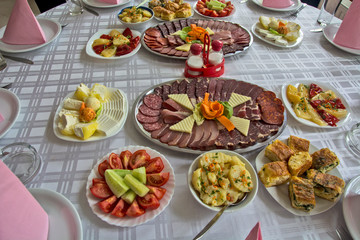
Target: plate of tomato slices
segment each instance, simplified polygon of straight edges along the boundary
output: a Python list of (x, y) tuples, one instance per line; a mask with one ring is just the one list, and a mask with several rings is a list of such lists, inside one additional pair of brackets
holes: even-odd
[[(160, 153), (150, 148), (141, 146), (127, 146), (112, 151), (101, 158), (97, 162), (94, 166), (89, 175), (86, 188), (86, 195), (91, 209), (98, 217), (109, 224), (124, 227), (133, 227), (144, 223), (153, 219), (161, 213), (167, 207), (171, 200), (174, 193), (175, 183), (175, 177), (173, 169), (167, 159)], [(145, 186), (150, 190), (144, 197), (136, 196), (132, 203), (128, 203), (120, 196), (118, 199), (111, 190), (104, 177), (106, 169), (123, 169), (119, 171), (132, 171), (144, 166), (146, 170), (146, 182)]]
[[(109, 60), (121, 59), (130, 57), (134, 55), (138, 52), (141, 47), (140, 40), (141, 33), (137, 31), (128, 28), (124, 29), (104, 29), (100, 30), (93, 35), (89, 40), (86, 46), (86, 53), (90, 56), (95, 58), (104, 59), (111, 59)], [(114, 43), (114, 38), (108, 34), (113, 30), (117, 30), (122, 35), (130, 40), (130, 42), (126, 44), (116, 45)], [(116, 48), (115, 55), (106, 57), (101, 54), (105, 49)], [(110, 40), (108, 43), (95, 46), (93, 46), (94, 42), (99, 39)]]
[[(235, 11), (235, 6), (230, 2), (232, 1), (218, 0), (198, 0), (195, 4), (193, 8), (196, 13), (206, 18), (215, 18), (217, 19), (222, 18), (226, 18), (231, 16), (234, 15)], [(215, 1), (224, 4), (222, 9), (217, 9), (219, 10), (212, 9), (206, 4), (210, 2), (211, 1)]]

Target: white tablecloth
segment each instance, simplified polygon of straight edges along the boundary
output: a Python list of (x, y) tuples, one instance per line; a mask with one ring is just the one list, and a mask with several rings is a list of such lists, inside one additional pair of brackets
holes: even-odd
[[(149, 53), (144, 47), (134, 56), (124, 60), (112, 61), (100, 60), (87, 56), (85, 49), (88, 39), (100, 29), (109, 29), (122, 27), (117, 17), (121, 7), (106, 9), (96, 9), (100, 14), (99, 18), (85, 11), (81, 16), (70, 16), (64, 4), (40, 15), (42, 17), (57, 20), (62, 24), (69, 23), (53, 43), (34, 51), (15, 55), (28, 58), (34, 61), (34, 66), (8, 60), (8, 67), (0, 73), (0, 86), (13, 82), (11, 90), (21, 99), (21, 113), (13, 128), (0, 141), (0, 147), (10, 143), (22, 141), (30, 143), (37, 149), (43, 160), (43, 165), (38, 175), (26, 186), (30, 188), (42, 188), (54, 190), (64, 195), (73, 203), (81, 217), (84, 239), (191, 239), (208, 223), (215, 213), (206, 209), (198, 204), (191, 195), (187, 185), (187, 169), (196, 155), (174, 152), (161, 147), (143, 138), (136, 130), (131, 117), (128, 118), (122, 131), (115, 136), (102, 141), (83, 143), (67, 142), (59, 139), (54, 135), (52, 125), (55, 112), (62, 99), (82, 82), (90, 86), (97, 82), (126, 92), (130, 108), (138, 95), (155, 84), (182, 77), (185, 61), (166, 58)], [(352, 120), (342, 127), (331, 129), (312, 128), (303, 125), (290, 116), (282, 138), (287, 137), (291, 134), (308, 139), (318, 148), (328, 147), (338, 155), (341, 161), (338, 168), (346, 182), (360, 173), (359, 160), (350, 153), (345, 145), (344, 135), (360, 117), (360, 61), (353, 55), (336, 48), (327, 41), (321, 33), (311, 33), (309, 29), (318, 28), (316, 21), (319, 10), (308, 6), (301, 12), (296, 20), (301, 26), (304, 33), (304, 39), (300, 46), (290, 49), (283, 49), (266, 44), (255, 37), (252, 45), (246, 52), (225, 59), (225, 76), (250, 82), (271, 90), (279, 95), (282, 84), (302, 80), (313, 80), (327, 83), (338, 90), (350, 105)], [(129, 228), (115, 227), (104, 222), (94, 215), (89, 206), (85, 194), (85, 186), (90, 171), (99, 158), (116, 148), (128, 145), (137, 145), (148, 146), (161, 152), (168, 158), (174, 168), (176, 181), (175, 193), (170, 204), (163, 213), (153, 220), (137, 227)], [(260, 182), (258, 194), (254, 201), (243, 210), (232, 213), (225, 213), (203, 239), (244, 239), (255, 224), (260, 220), (264, 239), (336, 239), (335, 228), (341, 225), (345, 226), (342, 210), (342, 201), (338, 202), (335, 207), (324, 213), (309, 217), (294, 216), (277, 203)], [(229, 20), (240, 24), (250, 30), (260, 15), (279, 16), (285, 14), (262, 9), (251, 1), (245, 4), (234, 3), (238, 12)], [(259, 149), (245, 155), (254, 165)], [(151, 24), (158, 24), (155, 18)]]

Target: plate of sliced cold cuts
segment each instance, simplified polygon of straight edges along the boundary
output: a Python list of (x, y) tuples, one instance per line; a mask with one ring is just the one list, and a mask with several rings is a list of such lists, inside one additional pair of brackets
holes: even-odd
[(228, 149), (243, 153), (262, 147), (280, 135), (286, 126), (287, 120), (282, 101), (274, 93), (254, 84), (229, 78), (196, 78), (190, 79), (184, 78), (162, 83), (143, 92), (133, 104), (133, 116), (136, 127), (141, 134), (151, 141), (162, 146), (172, 150), (197, 154), (213, 149)]
[[(187, 59), (190, 50), (191, 42), (187, 42), (186, 33), (192, 30), (188, 29), (192, 26), (203, 28), (209, 35), (211, 40), (220, 40), (224, 44), (222, 49), (225, 57), (228, 57), (243, 52), (249, 48), (253, 42), (253, 38), (250, 31), (236, 23), (224, 21), (197, 19), (193, 19), (184, 19), (161, 23), (153, 27), (147, 29), (142, 36), (142, 44), (146, 49), (155, 54), (166, 57), (180, 59)], [(199, 38), (197, 42), (201, 42)]]

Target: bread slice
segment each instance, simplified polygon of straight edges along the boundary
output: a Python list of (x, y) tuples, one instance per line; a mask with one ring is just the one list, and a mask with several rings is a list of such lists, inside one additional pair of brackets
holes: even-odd
[(314, 169), (311, 169), (307, 171), (307, 178), (311, 180), (312, 180), (314, 188), (315, 195), (322, 198), (326, 199), (330, 201), (334, 201), (340, 197), (342, 193), (345, 186), (345, 184), (344, 180), (336, 176), (325, 173), (320, 172)]
[(291, 156), (288, 162), (288, 168), (292, 176), (300, 176), (308, 170), (312, 165), (312, 159), (311, 155), (307, 152), (299, 152)]
[(282, 161), (277, 161), (275, 162), (271, 162), (264, 164), (264, 165), (258, 173), (260, 179), (264, 185), (265, 187), (269, 187), (282, 184), (288, 181), (288, 180), (291, 176), (290, 172), (288, 170), (286, 162)]
[(292, 207), (296, 209), (298, 209), (307, 212), (311, 211), (315, 206), (316, 205), (315, 198), (314, 189), (310, 180), (303, 178), (295, 176), (290, 177), (289, 190), (289, 195)]
[(265, 148), (265, 156), (269, 158), (272, 161), (288, 161), (290, 157), (290, 156), (294, 154), (294, 151), (287, 146), (286, 144), (281, 141), (277, 139), (277, 140), (274, 141)]
[(312, 157), (312, 166), (311, 168), (315, 169), (321, 172), (325, 173), (331, 170), (337, 166), (339, 165), (339, 160), (335, 153), (334, 153), (327, 148), (323, 148), (315, 152), (311, 155)]
[(288, 145), (295, 153), (298, 152), (309, 152), (310, 141), (309, 140), (298, 137), (291, 135), (290, 136), (288, 140)]

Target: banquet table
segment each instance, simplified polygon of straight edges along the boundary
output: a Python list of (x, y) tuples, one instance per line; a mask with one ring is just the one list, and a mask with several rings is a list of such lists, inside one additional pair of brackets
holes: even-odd
[[(15, 142), (28, 142), (37, 149), (42, 159), (41, 171), (25, 186), (29, 188), (40, 188), (52, 190), (62, 194), (72, 202), (81, 218), (84, 239), (192, 239), (213, 217), (216, 213), (203, 207), (195, 201), (190, 192), (187, 182), (188, 168), (197, 155), (188, 153), (173, 151), (155, 144), (142, 136), (135, 128), (131, 109), (122, 130), (115, 136), (95, 142), (70, 142), (59, 139), (54, 134), (52, 126), (56, 110), (64, 97), (81, 83), (91, 86), (95, 83), (101, 83), (109, 87), (121, 89), (126, 95), (131, 108), (139, 94), (152, 86), (171, 80), (182, 78), (185, 65), (184, 60), (171, 59), (155, 55), (142, 47), (136, 55), (122, 60), (103, 60), (90, 57), (86, 54), (85, 47), (90, 37), (100, 29), (110, 29), (122, 27), (116, 15), (123, 6), (112, 8), (94, 8), (100, 15), (96, 16), (86, 11), (79, 16), (70, 16), (65, 5), (61, 5), (38, 16), (55, 20), (62, 24), (68, 24), (54, 41), (48, 45), (33, 51), (13, 55), (27, 58), (33, 60), (34, 64), (30, 65), (7, 60), (8, 67), (0, 72), (0, 86), (13, 82), (10, 90), (19, 97), (21, 104), (20, 114), (14, 125), (5, 136), (0, 139), (0, 147)], [(345, 144), (345, 133), (360, 119), (360, 57), (336, 48), (320, 33), (313, 33), (308, 30), (320, 27), (315, 21), (319, 13), (318, 9), (309, 6), (302, 10), (295, 21), (299, 23), (304, 34), (304, 39), (299, 46), (292, 48), (279, 48), (265, 43), (254, 36), (253, 43), (247, 51), (225, 59), (225, 77), (250, 82), (275, 92), (279, 97), (283, 83), (295, 83), (302, 80), (313, 80), (326, 83), (337, 89), (350, 106), (351, 118), (344, 126), (331, 129), (315, 128), (303, 125), (288, 114), (287, 125), (281, 137), (286, 138), (292, 134), (307, 139), (318, 148), (328, 147), (334, 151), (341, 160), (338, 169), (346, 183), (360, 173), (359, 159), (348, 150)], [(115, 149), (131, 145), (147, 146), (164, 154), (173, 167), (175, 175), (175, 191), (169, 206), (155, 219), (135, 227), (117, 227), (104, 222), (93, 213), (86, 198), (86, 185), (89, 174), (98, 159)], [(239, 211), (224, 214), (202, 239), (245, 239), (255, 224), (260, 220), (263, 239), (338, 239), (335, 230), (341, 226), (346, 228), (342, 207), (342, 199), (330, 210), (314, 216), (295, 216), (277, 203), (259, 181), (258, 193), (253, 202)], [(236, 14), (228, 20), (235, 22), (250, 30), (260, 15), (280, 17), (286, 14), (261, 8), (249, 0), (246, 4), (235, 0)], [(255, 159), (261, 148), (247, 153), (242, 154), (255, 166)], [(150, 24), (159, 24), (154, 18)], [(195, 13), (194, 18), (202, 18)], [(338, 18), (333, 22), (341, 22)]]

